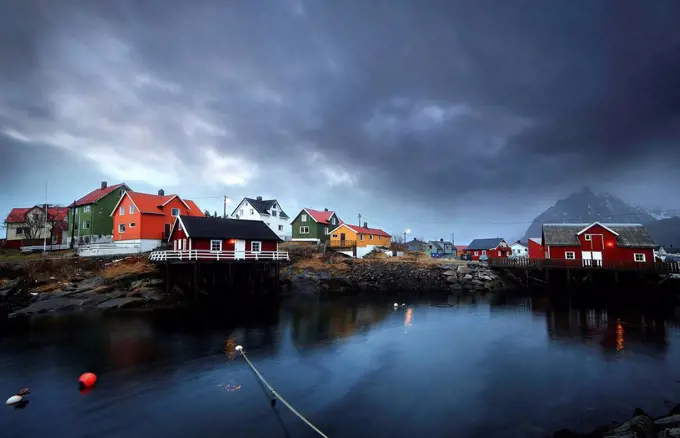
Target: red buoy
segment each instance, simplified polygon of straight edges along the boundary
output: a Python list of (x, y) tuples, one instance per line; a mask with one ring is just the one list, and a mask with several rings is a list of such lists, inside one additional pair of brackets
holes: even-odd
[(79, 384), (81, 389), (88, 388), (94, 386), (97, 380), (97, 378), (95, 374), (88, 372), (83, 374), (79, 377)]

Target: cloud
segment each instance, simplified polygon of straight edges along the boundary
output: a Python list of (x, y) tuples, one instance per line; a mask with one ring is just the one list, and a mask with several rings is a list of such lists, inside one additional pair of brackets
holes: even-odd
[[(494, 225), (481, 225), (493, 209), (508, 215), (506, 199), (536, 206), (579, 186), (596, 181), (627, 189), (630, 173), (680, 165), (680, 86), (679, 30), (675, 22), (680, 3), (660, 0), (653, 7), (633, 1), (569, 2), (433, 1), (425, 8), (418, 2), (303, 1), (245, 2), (227, 8), (218, 0), (147, 2), (91, 2), (64, 0), (57, 5), (25, 0), (0, 18), (0, 89), (0, 130), (16, 147), (53, 148), (90, 162), (104, 177), (201, 194), (223, 189), (250, 196), (266, 192), (298, 206), (320, 204), (352, 213), (385, 218), (388, 226), (401, 229), (406, 221), (417, 234), (416, 217), (408, 212), (436, 207), (453, 226), (491, 232)], [(654, 192), (676, 183), (680, 177), (669, 174), (643, 182)], [(443, 226), (423, 223), (422, 228), (434, 234)], [(532, 220), (524, 207), (516, 220)], [(666, 202), (680, 203), (677, 195)], [(11, 169), (20, 176), (26, 169)]]

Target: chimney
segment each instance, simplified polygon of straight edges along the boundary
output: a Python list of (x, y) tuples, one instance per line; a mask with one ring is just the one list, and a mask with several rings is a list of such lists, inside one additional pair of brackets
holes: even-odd
[(262, 201), (262, 197), (260, 196), (259, 195), (256, 199), (261, 202)]
[(440, 238), (440, 242), (443, 242), (443, 238)]
[(364, 228), (368, 228), (367, 223), (368, 222), (364, 222), (363, 226)]
[(327, 212), (329, 211), (328, 208), (325, 208), (324, 211)]
[(107, 188), (107, 183), (106, 181), (102, 181), (101, 184), (101, 188), (102, 190)]
[(160, 196), (164, 196), (164, 191), (165, 190), (161, 189), (159, 190), (158, 191), (158, 195)]

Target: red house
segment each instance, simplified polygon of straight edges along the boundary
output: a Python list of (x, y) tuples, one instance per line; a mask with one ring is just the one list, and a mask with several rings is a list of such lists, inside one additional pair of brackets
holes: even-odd
[(255, 258), (256, 253), (259, 257), (264, 258), (278, 251), (278, 244), (281, 240), (277, 234), (262, 221), (229, 219), (214, 217), (179, 216), (174, 223), (168, 241), (174, 251), (199, 250), (209, 257), (211, 253), (224, 253), (223, 258), (246, 259)]
[(543, 224), (542, 238), (545, 255), (547, 259), (581, 260), (584, 265), (591, 265), (600, 266), (605, 262), (612, 262), (649, 263), (654, 262), (654, 241), (644, 226), (640, 224), (602, 224), (598, 222), (590, 224)]
[(479, 260), (480, 256), (485, 255), (489, 258), (507, 258), (512, 254), (512, 250), (502, 238), (487, 238), (483, 239), (474, 239), (463, 252), (470, 255), (472, 260)]
[(528, 255), (529, 259), (541, 259), (545, 258), (545, 254), (542, 243), (542, 238), (529, 238), (528, 245)]

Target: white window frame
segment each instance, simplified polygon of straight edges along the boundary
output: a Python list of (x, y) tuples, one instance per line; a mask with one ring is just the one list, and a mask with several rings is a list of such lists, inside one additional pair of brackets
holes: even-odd
[(129, 222), (129, 226), (130, 228), (134, 228), (136, 227), (136, 223), (134, 222), (130, 223)]
[(90, 221), (84, 220), (81, 225), (81, 229), (85, 230), (89, 230), (90, 228)]
[(330, 231), (329, 227), (325, 227), (324, 232), (325, 230), (325, 235), (329, 235), (330, 233)]
[(331, 220), (331, 224), (333, 225), (336, 225), (336, 219), (334, 216)]
[(575, 256), (575, 252), (573, 251), (566, 251), (565, 254), (565, 260), (576, 260)]
[(474, 256), (478, 256), (479, 255), (478, 251), (474, 251)]
[(308, 217), (307, 214), (302, 214), (301, 217), (301, 222), (306, 222), (308, 221)]
[(373, 236), (374, 238), (373, 234), (369, 234), (369, 240), (373, 240)]
[(241, 218), (244, 214), (244, 211), (245, 210), (241, 209), (239, 211), (239, 215)]
[(118, 233), (124, 233), (126, 232), (126, 228), (125, 224), (119, 224), (118, 231)]
[[(171, 211), (171, 215), (175, 217), (179, 216), (180, 214), (180, 209), (178, 208), (172, 208)], [(176, 211), (176, 215), (175, 213)]]
[[(251, 252), (256, 253), (260, 253), (262, 250), (262, 242), (260, 241), (251, 241)], [(255, 245), (257, 244), (257, 249), (255, 249)]]
[(254, 210), (252, 207), (250, 210), (250, 215), (253, 216), (254, 214)]
[[(218, 252), (222, 252), (222, 248), (223, 242), (224, 241), (220, 240), (211, 239), (210, 242), (210, 252), (214, 253)], [(219, 243), (219, 248), (218, 250), (214, 249), (213, 244), (215, 242)]]
[(482, 250), (482, 255), (486, 255), (487, 254), (487, 250)]
[(585, 233), (584, 238), (587, 241), (591, 241), (592, 239), (592, 238), (591, 234), (586, 234)]
[(299, 232), (301, 233), (299, 234), (309, 234), (309, 227), (307, 226), (300, 226)]
[(89, 205), (87, 205), (83, 207), (83, 212), (85, 213), (89, 213), (91, 208), (91, 206)]
[[(634, 253), (634, 261), (637, 262), (642, 262), (642, 263), (646, 262), (646, 255), (643, 253)], [(638, 260), (638, 256), (642, 257), (641, 258), (641, 260)]]
[(284, 231), (284, 226), (282, 225), (278, 225), (278, 230), (280, 231)]
[(122, 205), (119, 209), (119, 215), (125, 215), (125, 207), (123, 206)]
[(364, 234), (359, 234), (360, 239), (358, 240), (363, 241), (364, 239)]
[(502, 251), (499, 250), (498, 252), (498, 256), (501, 257), (502, 255)]
[(135, 207), (132, 203), (129, 207), (129, 214), (134, 214), (135, 212)]

